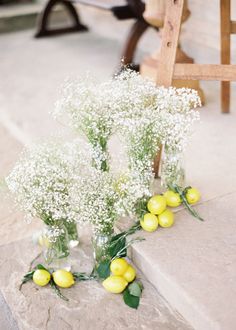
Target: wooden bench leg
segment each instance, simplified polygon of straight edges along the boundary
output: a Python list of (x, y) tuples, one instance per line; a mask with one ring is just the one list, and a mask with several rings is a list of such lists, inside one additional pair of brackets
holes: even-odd
[[(230, 64), (230, 44), (231, 24), (231, 15), (230, 10), (231, 4), (231, 0), (221, 0), (220, 4), (221, 20), (221, 64)], [(228, 81), (222, 81), (221, 84), (221, 105), (222, 113), (229, 113), (230, 107), (230, 82)]]
[[(49, 0), (43, 10), (40, 14), (38, 19), (37, 30), (35, 37), (37, 38), (45, 36), (53, 35), (58, 34), (70, 32), (87, 31), (88, 29), (87, 27), (80, 23), (79, 17), (77, 12), (75, 8), (71, 2), (66, 0)], [(50, 16), (54, 8), (57, 4), (61, 4), (65, 7), (69, 14), (74, 24), (70, 27), (54, 29), (49, 29), (49, 22)]]
[(128, 65), (132, 66), (135, 52), (137, 47), (137, 45), (141, 37), (150, 25), (142, 19), (138, 19), (132, 26), (125, 43), (122, 53), (121, 57), (122, 59), (122, 66), (124, 67)]

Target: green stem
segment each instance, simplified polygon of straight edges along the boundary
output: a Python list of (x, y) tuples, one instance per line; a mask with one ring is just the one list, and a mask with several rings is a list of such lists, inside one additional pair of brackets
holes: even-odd
[(138, 237), (136, 238), (131, 240), (121, 249), (117, 252), (116, 256), (115, 256), (110, 260), (113, 261), (115, 259), (120, 257), (121, 256), (122, 256), (123, 251), (124, 251), (130, 246), (134, 243), (143, 241), (146, 239)]
[(73, 273), (74, 278), (77, 280), (84, 281), (88, 280), (92, 280), (96, 278), (96, 276), (91, 274), (92, 275), (88, 275), (85, 273), (80, 273), (77, 272)]
[(169, 189), (176, 192), (180, 195), (182, 201), (186, 208), (189, 212), (190, 214), (196, 218), (201, 221), (204, 221), (204, 219), (200, 216), (196, 210), (192, 208), (192, 207), (188, 202), (185, 193), (185, 188), (184, 190), (180, 187), (177, 185), (169, 185), (168, 188)]
[(69, 301), (69, 299), (63, 295), (58, 287), (52, 279), (51, 279), (49, 283), (50, 283), (50, 285), (57, 295), (62, 299), (66, 301)]

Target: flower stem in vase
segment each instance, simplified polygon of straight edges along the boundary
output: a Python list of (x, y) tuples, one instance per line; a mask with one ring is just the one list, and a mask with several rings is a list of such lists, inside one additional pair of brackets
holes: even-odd
[(109, 250), (108, 252), (109, 245), (111, 241), (113, 233), (113, 230), (109, 230), (109, 231), (100, 232), (96, 232), (93, 234), (92, 243), (93, 247), (94, 267), (95, 271), (98, 266), (99, 266), (101, 262), (107, 260), (109, 256)]
[(69, 253), (70, 255), (69, 246), (68, 233), (66, 228), (65, 226), (60, 224), (61, 225), (55, 225), (51, 227), (47, 227), (46, 231), (45, 232), (45, 241), (48, 243), (44, 245), (43, 255), (47, 266), (54, 269), (58, 269), (63, 268), (70, 269), (70, 265), (68, 259)]
[(79, 238), (78, 233), (77, 226), (76, 222), (72, 221), (72, 222), (67, 221), (66, 223), (65, 221), (65, 226), (67, 230), (68, 235), (69, 245), (70, 248), (74, 248), (74, 247), (78, 246), (79, 242)]
[(165, 187), (166, 188), (168, 188), (168, 186), (176, 185), (182, 187), (184, 187), (185, 177), (185, 172), (183, 162), (183, 153), (179, 151), (175, 150), (168, 150), (168, 148), (165, 148), (164, 151), (161, 163), (161, 185)]

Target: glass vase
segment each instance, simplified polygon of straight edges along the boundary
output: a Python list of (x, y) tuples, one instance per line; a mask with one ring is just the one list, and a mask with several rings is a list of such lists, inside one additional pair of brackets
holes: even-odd
[[(48, 227), (44, 230), (44, 237), (43, 255), (47, 268), (59, 269), (61, 268), (69, 270), (70, 266), (69, 260), (68, 258), (70, 254), (69, 243), (69, 238), (67, 230), (64, 225)], [(53, 237), (52, 235), (53, 232)]]
[(165, 149), (162, 156), (161, 165), (161, 185), (166, 188), (173, 186), (173, 185), (177, 185), (181, 187), (184, 187), (185, 175), (183, 153), (178, 151), (170, 151), (166, 149)]
[(66, 222), (65, 225), (68, 235), (69, 245), (70, 248), (74, 248), (74, 247), (78, 246), (79, 242), (79, 238), (78, 234), (77, 225), (75, 222)]
[(109, 256), (108, 247), (109, 249), (109, 244), (111, 240), (113, 232), (111, 233), (96, 233), (93, 235), (92, 242), (93, 250), (94, 264), (94, 268), (96, 269), (102, 261), (106, 260)]

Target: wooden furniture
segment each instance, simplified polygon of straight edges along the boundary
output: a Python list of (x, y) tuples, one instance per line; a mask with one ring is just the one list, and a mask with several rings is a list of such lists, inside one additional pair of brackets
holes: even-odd
[[(149, 23), (161, 28), (163, 28), (166, 10), (167, 10), (167, 0), (146, 0), (146, 8), (144, 12), (144, 17)], [(144, 59), (140, 68), (141, 74), (155, 81), (156, 79), (156, 68), (160, 66), (160, 48), (159, 50), (150, 55)], [(179, 88), (183, 87), (190, 88), (197, 90), (203, 105), (205, 102), (205, 96), (203, 91), (198, 80), (188, 80), (172, 79), (172, 86)], [(194, 59), (190, 57), (183, 51), (179, 42), (176, 52), (175, 59), (175, 63), (194, 63)], [(182, 23), (186, 21), (190, 16), (190, 12), (188, 6), (188, 2), (189, 1), (185, 0), (183, 6), (181, 21)], [(161, 29), (160, 36), (162, 36), (162, 29)]]
[[(130, 30), (121, 54), (122, 62), (122, 66), (130, 65), (134, 69), (138, 70), (139, 66), (133, 64), (134, 55), (139, 41), (143, 34), (150, 27), (154, 28), (143, 19), (143, 13), (145, 6), (142, 0), (74, 0), (74, 3), (77, 3), (90, 6), (109, 11), (119, 20), (134, 19), (134, 22)], [(81, 32), (86, 31), (89, 29), (80, 22), (79, 16), (72, 1), (68, 0), (48, 0), (38, 19), (37, 30), (35, 37), (44, 37), (62, 33), (73, 32)], [(58, 4), (64, 5), (71, 17), (73, 25), (69, 27), (57, 29), (53, 29), (49, 28), (50, 15)]]
[(230, 86), (230, 81), (236, 81), (236, 65), (230, 64), (230, 34), (236, 33), (236, 21), (231, 21), (230, 14), (230, 0), (220, 0), (221, 18), (221, 64), (201, 64), (179, 63), (175, 63), (176, 54), (181, 26), (181, 22), (184, 0), (166, 0), (167, 6), (163, 30), (162, 33), (162, 40), (159, 63), (155, 69), (156, 75), (156, 81), (157, 85), (172, 86), (172, 79), (201, 80), (217, 80), (221, 81), (222, 87), (222, 91), (221, 95), (222, 99), (222, 113), (229, 113), (229, 108), (230, 94), (229, 90)]
[[(183, 10), (184, 0), (166, 0), (167, 5), (162, 36), (161, 48), (158, 66), (154, 68), (156, 75), (156, 85), (168, 87), (172, 85), (173, 79), (200, 80), (217, 80), (221, 81), (222, 87), (221, 97), (222, 99), (222, 113), (229, 113), (230, 90), (230, 81), (236, 81), (236, 65), (230, 65), (230, 33), (236, 33), (236, 22), (230, 20), (230, 0), (220, 0), (221, 16), (221, 64), (202, 64), (176, 63), (176, 55), (178, 47), (179, 38), (181, 27), (181, 19)], [(160, 155), (155, 160), (155, 173), (158, 177)]]

